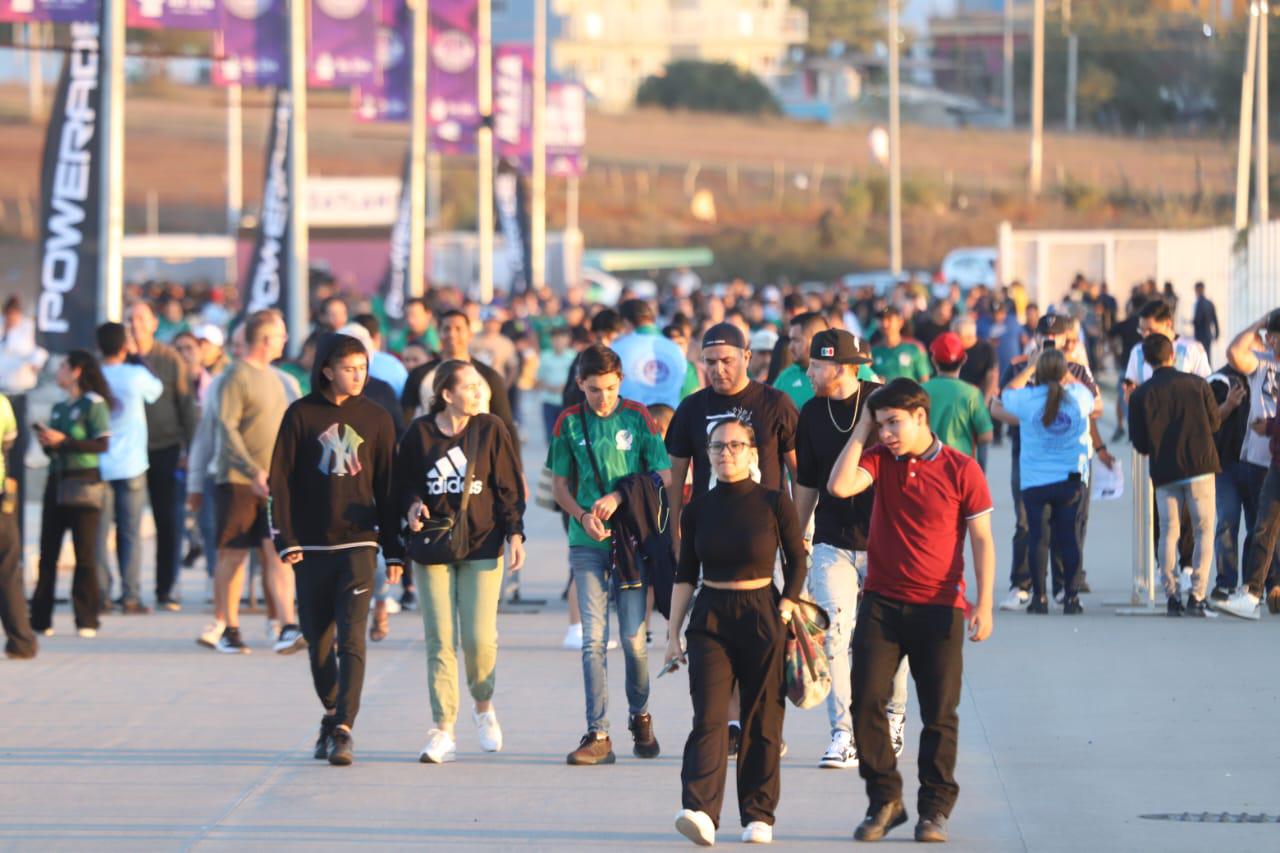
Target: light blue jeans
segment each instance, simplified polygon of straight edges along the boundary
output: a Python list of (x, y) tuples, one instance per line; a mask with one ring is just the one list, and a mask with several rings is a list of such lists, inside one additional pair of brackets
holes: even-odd
[(576, 545), (570, 548), (570, 568), (575, 581), (582, 622), (583, 639), (582, 658), (588, 732), (607, 733), (609, 729), (608, 710), (608, 681), (606, 651), (609, 635), (609, 614), (611, 603), (617, 612), (626, 669), (626, 692), (630, 715), (647, 714), (649, 691), (645, 622), (646, 591), (644, 587), (622, 590), (617, 587), (616, 576), (605, 580), (610, 564), (610, 551)]
[(121, 599), (127, 603), (139, 603), (141, 592), (141, 523), (147, 497), (147, 482), (145, 473), (132, 478), (108, 481), (99, 522), (97, 551), (100, 594), (109, 601), (112, 585), (107, 542), (112, 523), (116, 530), (117, 571), (121, 580)]
[[(808, 581), (810, 596), (828, 613), (831, 623), (826, 635), (825, 646), (832, 679), (832, 687), (827, 699), (827, 707), (832, 736), (841, 731), (853, 734), (852, 716), (851, 657), (853, 631), (856, 621), (861, 576), (866, 572), (866, 553), (840, 549), (827, 544), (816, 544), (811, 554)], [(907, 700), (909, 668), (905, 655), (894, 677), (892, 695), (887, 708), (889, 713), (904, 714)]]

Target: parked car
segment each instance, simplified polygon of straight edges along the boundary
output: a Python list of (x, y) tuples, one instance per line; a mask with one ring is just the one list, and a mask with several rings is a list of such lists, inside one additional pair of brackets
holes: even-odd
[(981, 285), (994, 287), (998, 284), (997, 267), (998, 253), (996, 247), (970, 247), (953, 249), (946, 255), (934, 279), (934, 284), (945, 290), (953, 283), (959, 284), (965, 290)]

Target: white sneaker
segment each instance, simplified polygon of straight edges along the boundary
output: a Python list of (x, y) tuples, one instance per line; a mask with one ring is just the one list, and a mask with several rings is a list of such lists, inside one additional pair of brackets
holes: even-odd
[(675, 829), (691, 841), (700, 846), (714, 846), (715, 840), (715, 827), (710, 817), (705, 812), (682, 809), (675, 818)]
[(198, 637), (196, 641), (199, 645), (212, 649), (216, 649), (220, 638), (225, 627), (215, 622), (207, 626)]
[(819, 767), (829, 769), (850, 769), (858, 767), (859, 761), (857, 750), (850, 733), (842, 730), (836, 732), (831, 741), (829, 748), (820, 760)]
[(44, 629), (40, 632), (43, 636), (47, 637), (51, 637), (55, 636), (55, 629), (51, 627)]
[(498, 721), (495, 710), (490, 710), (483, 713), (473, 712), (473, 718), (478, 730), (479, 743), (485, 752), (500, 752), (503, 746), (503, 733)]
[(418, 760), (422, 763), (442, 764), (456, 761), (456, 742), (451, 734), (439, 729), (433, 729), (429, 732), (427, 742), (420, 753)]
[(1249, 592), (1247, 588), (1242, 587), (1231, 595), (1226, 601), (1210, 602), (1216, 611), (1241, 618), (1255, 620), (1260, 619), (1260, 611), (1261, 599)]
[(892, 744), (895, 757), (900, 757), (904, 751), (905, 743), (905, 714), (889, 713), (888, 718)]
[(561, 646), (567, 650), (581, 651), (583, 642), (582, 627), (581, 623), (569, 625)]
[(388, 597), (386, 600), (386, 612), (390, 615), (394, 615), (399, 614), (402, 610), (400, 603), (393, 597)]
[(79, 637), (85, 639), (92, 639), (97, 637), (97, 630), (92, 628), (80, 628), (76, 631)]
[(306, 647), (306, 641), (299, 627), (295, 625), (286, 625), (281, 630), (278, 637), (272, 646), (275, 653), (287, 655)]
[(743, 843), (766, 844), (771, 844), (773, 839), (772, 826), (760, 821), (752, 821), (744, 829), (742, 836)]
[(1030, 591), (1015, 587), (1010, 589), (1008, 594), (1001, 602), (999, 606), (999, 610), (1004, 611), (1024, 611), (1030, 603), (1031, 597)]
[(1181, 597), (1185, 599), (1192, 590), (1193, 584), (1193, 570), (1189, 568), (1185, 568), (1181, 570), (1180, 579), (1180, 589)]

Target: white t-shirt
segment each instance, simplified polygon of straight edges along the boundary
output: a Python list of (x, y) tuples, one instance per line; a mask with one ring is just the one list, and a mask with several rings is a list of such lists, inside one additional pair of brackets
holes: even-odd
[[(1190, 373), (1206, 378), (1212, 373), (1208, 358), (1202, 345), (1191, 337), (1179, 336), (1174, 343), (1175, 358), (1174, 366), (1178, 371)], [(1124, 376), (1124, 381), (1139, 385), (1151, 378), (1154, 368), (1145, 361), (1140, 343), (1131, 352)]]
[[(1277, 415), (1277, 402), (1280, 395), (1280, 362), (1270, 351), (1255, 352), (1259, 365), (1249, 377), (1250, 395), (1249, 423)], [(1246, 429), (1240, 458), (1247, 462), (1265, 467), (1270, 466), (1272, 460), (1268, 437), (1255, 434), (1252, 429)]]

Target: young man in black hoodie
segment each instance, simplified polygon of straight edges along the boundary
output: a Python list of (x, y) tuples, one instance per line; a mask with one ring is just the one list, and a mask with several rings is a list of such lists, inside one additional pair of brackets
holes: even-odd
[(315, 757), (343, 767), (352, 761), (351, 729), (358, 711), (364, 675), (365, 632), (380, 546), (386, 558), (389, 582), (398, 583), (403, 564), (398, 515), (393, 495), (393, 465), (397, 438), (391, 416), (380, 406), (362, 397), (368, 370), (368, 355), (362, 343), (350, 336), (331, 334), (320, 340), (312, 373), (312, 393), (290, 405), (280, 427), (270, 467), (270, 516), (275, 545), (282, 560), (295, 568), (301, 629), (309, 644), (311, 669), (316, 691), (326, 711), (315, 748)]

